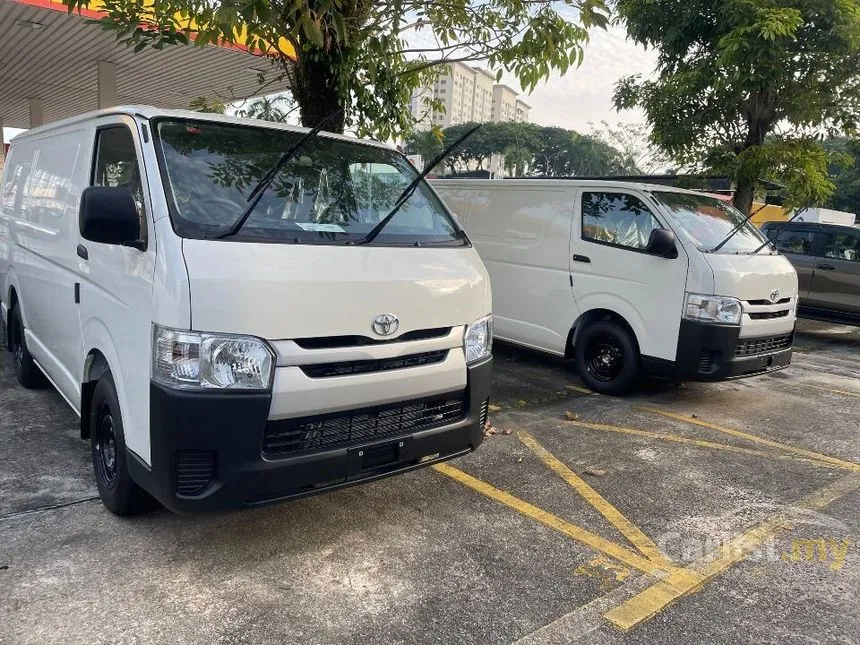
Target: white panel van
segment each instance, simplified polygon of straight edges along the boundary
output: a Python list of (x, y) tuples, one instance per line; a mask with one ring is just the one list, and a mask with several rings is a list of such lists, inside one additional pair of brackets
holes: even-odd
[(463, 230), (403, 155), (383, 145), (276, 124), (148, 107), (120, 107), (38, 127), (14, 139), (0, 184), (0, 310), (17, 379), (31, 388), (47, 377), (81, 418), (81, 436), (90, 439), (97, 484), (106, 507), (121, 515), (138, 509), (144, 491), (177, 512), (256, 505), (398, 473), (466, 453), (481, 444), (490, 383), (492, 326), (490, 288), (485, 268)]
[(496, 338), (574, 359), (581, 377), (594, 390), (617, 395), (631, 388), (640, 370), (678, 379), (714, 380), (758, 374), (787, 367), (791, 360), (798, 292), (797, 276), (789, 261), (769, 245), (765, 237), (729, 204), (705, 194), (657, 186), (615, 182), (558, 179), (474, 180), (435, 180), (432, 185), (461, 220), (487, 266), (492, 281)]

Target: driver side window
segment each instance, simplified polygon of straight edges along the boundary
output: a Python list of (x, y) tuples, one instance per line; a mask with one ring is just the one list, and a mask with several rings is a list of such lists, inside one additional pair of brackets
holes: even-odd
[(93, 167), (92, 186), (98, 186), (124, 188), (132, 194), (140, 217), (142, 236), (145, 240), (146, 222), (141, 171), (131, 133), (127, 126), (118, 125), (101, 128), (97, 130), (95, 162)]
[(652, 230), (660, 227), (659, 223), (654, 217), (649, 209), (638, 197), (623, 193), (599, 192), (583, 192), (582, 197), (582, 240), (639, 250), (644, 250), (647, 246)]

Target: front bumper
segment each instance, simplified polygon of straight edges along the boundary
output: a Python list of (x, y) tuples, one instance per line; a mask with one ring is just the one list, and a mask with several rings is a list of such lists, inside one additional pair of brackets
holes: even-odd
[(786, 368), (791, 362), (794, 330), (782, 335), (772, 337), (740, 338), (740, 327), (681, 320), (676, 358), (674, 362), (643, 358), (646, 371), (654, 375), (681, 380), (702, 381), (716, 381), (757, 375)]
[[(493, 359), (484, 362), (468, 368), (464, 413), (460, 420), (439, 427), (316, 452), (306, 452), (290, 457), (267, 459), (262, 453), (263, 437), (271, 406), (271, 395), (238, 393), (222, 394), (181, 392), (150, 383), (151, 468), (131, 453), (129, 463), (132, 478), (167, 508), (178, 513), (219, 510), (260, 505), (353, 485), (440, 462), (475, 450), (484, 438), (481, 422), (482, 406), (489, 396)], [(188, 484), (196, 478), (205, 485), (197, 492), (187, 494)]]

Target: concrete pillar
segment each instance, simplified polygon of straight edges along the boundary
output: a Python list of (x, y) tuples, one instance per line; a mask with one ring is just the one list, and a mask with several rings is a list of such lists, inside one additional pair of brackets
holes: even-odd
[(44, 123), (43, 108), (43, 99), (31, 98), (29, 100), (29, 127), (32, 128), (42, 125)]
[(98, 61), (98, 108), (100, 109), (112, 107), (117, 105), (117, 71), (116, 64), (106, 61)]

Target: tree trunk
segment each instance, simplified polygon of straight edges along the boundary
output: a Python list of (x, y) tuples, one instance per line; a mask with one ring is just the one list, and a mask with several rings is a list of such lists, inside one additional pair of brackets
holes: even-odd
[[(339, 81), (333, 66), (314, 58), (312, 54), (301, 55), (298, 61), (288, 63), (287, 74), (291, 84), (292, 93), (299, 107), (301, 123), (304, 127), (312, 128), (336, 110), (345, 108), (338, 91)], [(344, 113), (326, 123), (323, 129), (330, 132), (343, 133), (345, 125)], [(325, 52), (320, 52), (320, 56), (325, 56)]]
[(754, 192), (754, 182), (749, 177), (741, 177), (737, 180), (736, 189), (733, 200), (733, 204), (744, 216), (748, 215), (752, 207)]
[[(766, 137), (772, 127), (774, 94), (768, 90), (764, 90), (751, 97), (746, 117), (747, 125), (747, 132), (742, 148), (735, 151), (740, 154), (754, 147), (763, 145)], [(734, 206), (744, 215), (748, 215), (752, 208), (755, 186), (759, 177), (760, 169), (753, 167), (741, 168), (736, 171), (736, 189), (733, 201)]]

